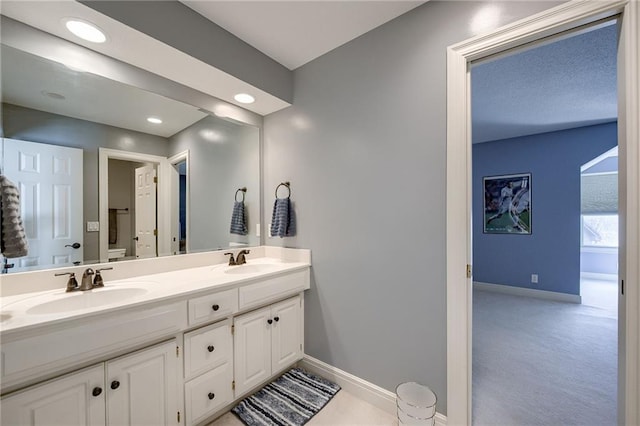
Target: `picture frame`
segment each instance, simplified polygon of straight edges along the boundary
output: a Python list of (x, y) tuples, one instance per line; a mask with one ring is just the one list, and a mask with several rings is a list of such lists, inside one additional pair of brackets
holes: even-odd
[(532, 220), (531, 173), (518, 173), (520, 174), (503, 175), (483, 177), (483, 234), (504, 234), (529, 235), (533, 232), (531, 226)]

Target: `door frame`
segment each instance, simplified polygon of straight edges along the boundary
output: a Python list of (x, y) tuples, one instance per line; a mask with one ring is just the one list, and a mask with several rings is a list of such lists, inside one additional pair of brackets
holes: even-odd
[(640, 420), (640, 352), (639, 345), (640, 315), (640, 292), (638, 288), (640, 269), (638, 245), (640, 241), (640, 152), (638, 138), (640, 134), (639, 84), (637, 80), (640, 67), (639, 41), (640, 5), (635, 0), (574, 0), (500, 28), (447, 47), (447, 146), (446, 199), (447, 343), (447, 423), (451, 425), (471, 424), (472, 416), (472, 279), (471, 268), (472, 262), (471, 93), (470, 66), (471, 62), (605, 18), (620, 15), (620, 34), (618, 54), (618, 114), (620, 218), (619, 286), (624, 289), (624, 296), (619, 293), (618, 370), (618, 424), (638, 424)]
[[(189, 194), (190, 178), (190, 154), (188, 149), (168, 158), (169, 163), (172, 167), (184, 161), (186, 164), (187, 175), (186, 173), (186, 185), (185, 189), (186, 195), (186, 210), (185, 214), (186, 220), (186, 225), (185, 236), (186, 240), (185, 249), (186, 253), (190, 252), (189, 248), (190, 234), (190, 198)], [(178, 235), (177, 224), (177, 220), (179, 216), (179, 212), (175, 213), (176, 203), (179, 197), (179, 188), (172, 181), (171, 186), (172, 199), (173, 201), (171, 208), (171, 225), (172, 235)], [(175, 252), (174, 247), (172, 245), (172, 252)]]
[(158, 183), (157, 190), (157, 222), (158, 230), (157, 251), (159, 256), (169, 254), (171, 249), (171, 232), (162, 230), (171, 230), (171, 223), (170, 205), (171, 201), (170, 168), (172, 167), (166, 157), (120, 150), (104, 148), (99, 148), (99, 159), (98, 170), (99, 180), (98, 184), (99, 198), (99, 218), (100, 226), (99, 244), (100, 262), (108, 262), (108, 220), (108, 159), (114, 159), (145, 163), (154, 163), (158, 165), (157, 172)]

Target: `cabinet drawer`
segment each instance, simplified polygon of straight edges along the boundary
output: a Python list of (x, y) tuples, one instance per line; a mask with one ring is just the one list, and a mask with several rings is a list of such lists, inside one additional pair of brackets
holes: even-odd
[(102, 356), (109, 353), (179, 332), (185, 327), (186, 317), (186, 305), (183, 301), (160, 307), (84, 320), (55, 331), (45, 331), (12, 341), (4, 341), (1, 348), (2, 358), (1, 368), (3, 389), (17, 383), (25, 381)]
[(284, 298), (310, 288), (309, 269), (296, 272), (262, 281), (256, 284), (244, 286), (239, 289), (239, 309), (243, 310), (247, 308), (258, 306), (273, 301)]
[(190, 381), (185, 384), (185, 398), (186, 424), (189, 425), (197, 424), (228, 404), (233, 400), (232, 382), (232, 369), (230, 363), (226, 363), (213, 370)]
[(190, 299), (188, 303), (189, 311), (189, 325), (195, 325), (213, 321), (217, 319), (221, 319), (231, 315), (238, 311), (238, 296), (237, 289), (231, 289), (204, 296), (198, 298)]
[(200, 374), (206, 371), (231, 361), (232, 355), (232, 340), (230, 324), (230, 319), (184, 334), (185, 361), (185, 369), (184, 373), (187, 380)]

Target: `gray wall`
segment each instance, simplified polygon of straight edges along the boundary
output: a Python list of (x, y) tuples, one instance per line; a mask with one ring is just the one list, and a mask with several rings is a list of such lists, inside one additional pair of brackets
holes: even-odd
[(269, 221), (273, 189), (281, 181), (290, 180), (298, 218), (298, 236), (289, 239), (266, 239), (267, 244), (311, 248), (313, 256), (312, 287), (305, 299), (305, 351), (312, 356), (392, 391), (401, 381), (414, 380), (428, 384), (438, 395), (438, 412), (446, 413), (446, 326), (445, 223), (446, 99), (446, 47), (474, 35), (468, 26), (475, 15), (489, 4), (497, 6), (502, 13), (496, 25), (502, 25), (551, 7), (558, 3), (534, 2), (485, 3), (431, 1), (294, 71), (294, 106), (265, 117), (265, 224)]
[[(170, 138), (170, 155), (190, 149), (189, 191), (191, 195), (188, 218), (190, 233), (187, 244), (191, 251), (196, 251), (228, 247), (230, 242), (239, 242), (251, 245), (260, 245), (260, 240), (255, 234), (255, 225), (260, 219), (260, 183), (259, 128), (237, 124), (212, 116), (208, 116)], [(247, 216), (249, 236), (230, 235), (230, 223), (236, 190), (241, 187), (246, 187), (245, 202), (245, 212)], [(238, 201), (242, 197), (238, 193)]]
[[(84, 214), (83, 221), (99, 221), (98, 200), (98, 148), (101, 147), (163, 156), (167, 156), (169, 144), (166, 138), (87, 121), (25, 108), (10, 104), (2, 103), (2, 113), (4, 137), (48, 144), (80, 148), (84, 150), (83, 165), (84, 192), (83, 196)], [(87, 261), (99, 259), (99, 232), (87, 232), (84, 224), (84, 257)]]

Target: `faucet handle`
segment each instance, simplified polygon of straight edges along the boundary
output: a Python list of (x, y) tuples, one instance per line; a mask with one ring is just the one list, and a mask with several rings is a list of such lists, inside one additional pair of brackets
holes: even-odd
[(236, 260), (235, 262), (234, 256), (232, 252), (226, 252), (228, 253), (224, 253), (224, 255), (228, 255), (230, 256), (229, 261), (229, 266), (233, 266), (236, 265)]
[(103, 267), (105, 268), (96, 269), (95, 271), (95, 275), (93, 281), (93, 287), (104, 287), (104, 282), (102, 276), (100, 272), (104, 270), (111, 270), (114, 268), (112, 267)]
[(75, 277), (75, 273), (71, 272), (66, 272), (62, 273), (55, 273), (54, 276), (58, 276), (69, 275), (69, 278), (67, 282), (66, 292), (70, 292), (74, 291), (78, 288), (78, 284), (76, 279)]

